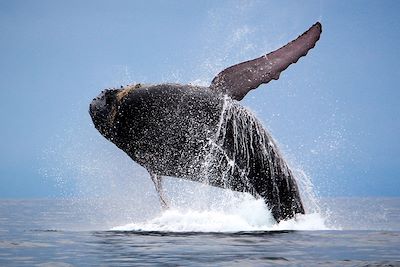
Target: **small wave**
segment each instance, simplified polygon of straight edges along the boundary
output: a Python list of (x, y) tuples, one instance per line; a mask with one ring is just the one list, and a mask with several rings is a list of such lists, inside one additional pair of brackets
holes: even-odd
[(207, 210), (181, 209), (174, 208), (166, 210), (156, 217), (144, 222), (137, 222), (111, 228), (112, 231), (147, 231), (174, 232), (228, 232), (251, 231), (270, 231), (293, 230), (331, 230), (325, 224), (325, 220), (321, 215), (316, 213), (303, 215), (299, 215), (292, 219), (278, 223), (274, 220), (271, 213), (266, 206), (262, 199), (248, 199), (237, 206), (226, 210), (212, 209)]

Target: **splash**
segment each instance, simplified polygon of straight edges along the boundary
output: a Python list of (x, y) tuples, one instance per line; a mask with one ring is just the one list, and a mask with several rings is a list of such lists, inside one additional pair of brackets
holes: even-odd
[(229, 232), (252, 231), (270, 231), (293, 230), (328, 230), (323, 217), (316, 213), (304, 215), (299, 215), (291, 220), (283, 221), (277, 224), (262, 199), (257, 200), (249, 196), (235, 200), (239, 202), (229, 207), (221, 208), (211, 208), (202, 210), (174, 208), (165, 211), (156, 217), (144, 222), (139, 222), (122, 225), (111, 228), (112, 231), (149, 231), (172, 232)]

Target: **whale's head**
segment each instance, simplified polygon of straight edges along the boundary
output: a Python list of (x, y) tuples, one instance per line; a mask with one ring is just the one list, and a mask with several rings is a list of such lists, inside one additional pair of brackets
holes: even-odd
[(118, 102), (117, 95), (120, 90), (116, 89), (108, 89), (103, 91), (95, 98), (94, 98), (90, 105), (89, 109), (89, 113), (95, 126), (103, 136), (107, 138), (112, 140), (114, 136), (114, 119), (116, 115), (118, 107)]

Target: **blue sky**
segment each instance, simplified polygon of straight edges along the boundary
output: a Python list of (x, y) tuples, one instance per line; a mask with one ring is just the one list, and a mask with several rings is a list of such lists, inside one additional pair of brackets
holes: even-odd
[(282, 74), (280, 79), (251, 92), (242, 103), (255, 112), (276, 139), (292, 166), (305, 171), (312, 179), (321, 196), (400, 196), (400, 113), (398, 80), (399, 74), (400, 20), (397, 12), (400, 7), (399, 1), (232, 1), (2, 1), (0, 3), (0, 122), (0, 198), (60, 197), (66, 191), (76, 191), (76, 176), (82, 181), (94, 174), (86, 170), (96, 168), (97, 173), (107, 174), (106, 166), (121, 169), (131, 164), (118, 149), (104, 141), (92, 125), (87, 110), (90, 102), (102, 89), (135, 82), (155, 83), (168, 82), (194, 82), (207, 83), (222, 69), (233, 64), (262, 55), (285, 44), (296, 37), (318, 20), (323, 24), (323, 34), (315, 49)]

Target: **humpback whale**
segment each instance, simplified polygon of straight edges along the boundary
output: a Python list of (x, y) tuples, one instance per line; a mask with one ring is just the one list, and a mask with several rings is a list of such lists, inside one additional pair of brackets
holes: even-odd
[(282, 156), (273, 138), (253, 114), (239, 103), (249, 91), (273, 80), (279, 79), (280, 73), (304, 56), (313, 48), (320, 37), (322, 30), (321, 24), (317, 22), (299, 37), (280, 48), (261, 57), (231, 66), (216, 75), (209, 87), (191, 85), (171, 84), (141, 85), (143, 84), (130, 85), (117, 89), (105, 89), (90, 104), (89, 112), (95, 127), (102, 135), (122, 150), (137, 163), (147, 169), (158, 193), (161, 205), (166, 208), (168, 204), (162, 191), (162, 176), (170, 176), (208, 184), (214, 186), (241, 192), (247, 192), (258, 198), (263, 198), (277, 222), (294, 217), (298, 213), (305, 213), (294, 175)]

